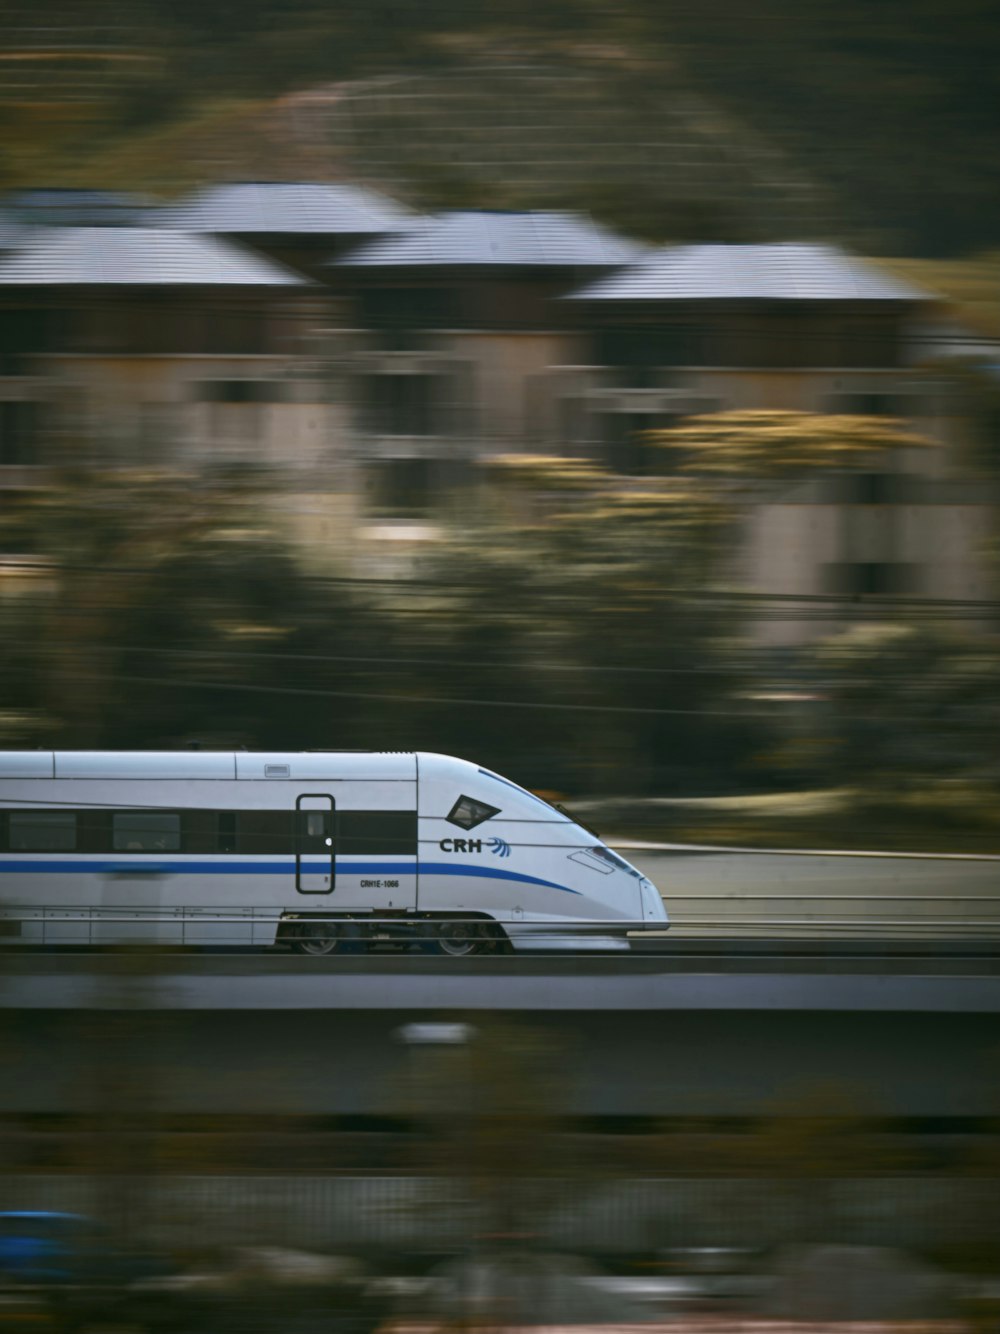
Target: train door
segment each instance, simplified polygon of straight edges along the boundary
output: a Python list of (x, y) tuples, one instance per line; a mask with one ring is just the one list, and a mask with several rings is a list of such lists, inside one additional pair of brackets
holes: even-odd
[(296, 890), (302, 894), (329, 894), (336, 888), (336, 857), (334, 811), (335, 807), (334, 799), (329, 794), (303, 794), (296, 798), (295, 852)]

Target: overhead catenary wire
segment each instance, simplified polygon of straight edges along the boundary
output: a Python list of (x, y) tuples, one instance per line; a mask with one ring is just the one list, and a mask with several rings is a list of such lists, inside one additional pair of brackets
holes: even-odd
[[(99, 681), (154, 685), (171, 689), (193, 689), (314, 698), (338, 698), (392, 702), (416, 706), (463, 706), (497, 709), (522, 709), (531, 711), (650, 716), (676, 716), (774, 720), (774, 709), (714, 709), (647, 707), (563, 702), (478, 698), (456, 696), (330, 689), (235, 682), (230, 680), (208, 681), (113, 672), (73, 672), (74, 680)], [(852, 714), (837, 714), (853, 721), (878, 723), (883, 721), (878, 715)], [(907, 717), (893, 714), (893, 722), (910, 722), (926, 725), (929, 717), (915, 715)]]
[(501, 700), (452, 696), (392, 693), (265, 685), (227, 681), (199, 681), (165, 677), (151, 677), (122, 673), (91, 673), (74, 671), (74, 680), (105, 680), (125, 682), (131, 684), (149, 684), (170, 688), (239, 691), (276, 695), (291, 695), (319, 698), (342, 698), (379, 700), (417, 705), (425, 704), (490, 708), (518, 708), (531, 710), (642, 715), (678, 715), (695, 714), (699, 716), (772, 718), (769, 710), (701, 710), (538, 701)]

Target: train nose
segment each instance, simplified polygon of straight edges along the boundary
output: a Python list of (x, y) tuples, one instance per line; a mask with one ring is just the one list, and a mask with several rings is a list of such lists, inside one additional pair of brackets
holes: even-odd
[(662, 897), (653, 883), (643, 876), (640, 881), (640, 893), (641, 915), (644, 923), (669, 925), (669, 918)]

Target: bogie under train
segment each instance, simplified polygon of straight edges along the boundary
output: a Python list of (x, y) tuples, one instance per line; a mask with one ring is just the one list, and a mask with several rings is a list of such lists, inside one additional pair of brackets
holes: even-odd
[(431, 753), (353, 752), (30, 752), (0, 752), (0, 928), (7, 939), (27, 944), (102, 944), (129, 941), (218, 946), (268, 946), (287, 943), (314, 955), (361, 949), (373, 942), (423, 943), (443, 953), (461, 955), (501, 948), (628, 948), (628, 933), (668, 926), (663, 900), (650, 881), (561, 809), (474, 763)]

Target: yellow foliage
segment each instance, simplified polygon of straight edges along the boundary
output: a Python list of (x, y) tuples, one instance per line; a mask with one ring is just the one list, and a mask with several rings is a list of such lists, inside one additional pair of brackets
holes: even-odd
[(685, 455), (681, 468), (686, 472), (745, 481), (800, 477), (815, 473), (867, 466), (879, 453), (905, 448), (927, 448), (932, 442), (908, 430), (893, 419), (876, 416), (842, 415), (766, 410), (735, 411), (692, 417), (685, 424), (667, 431), (649, 432), (646, 438), (651, 445)]
[(603, 470), (586, 460), (559, 456), (533, 455), (499, 455), (487, 460), (486, 465), (496, 476), (533, 490), (583, 490), (595, 488), (606, 480), (607, 475)]

